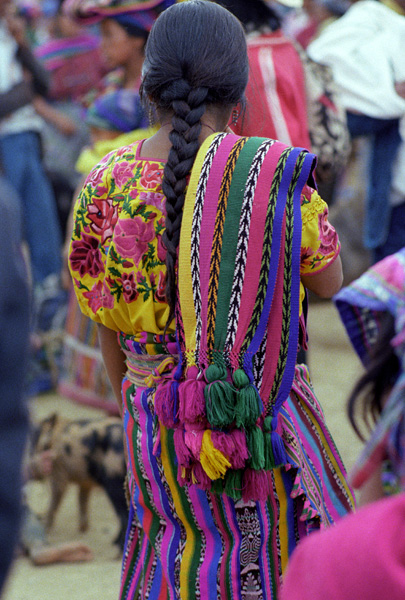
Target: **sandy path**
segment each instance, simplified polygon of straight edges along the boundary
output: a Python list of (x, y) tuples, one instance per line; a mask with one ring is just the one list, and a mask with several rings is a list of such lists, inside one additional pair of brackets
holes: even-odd
[[(111, 542), (118, 529), (118, 522), (108, 500), (101, 491), (95, 491), (90, 501), (90, 531), (80, 535), (77, 529), (78, 517), (76, 491), (73, 486), (68, 492), (58, 512), (55, 524), (49, 536), (50, 541), (56, 543), (80, 539), (92, 548), (95, 558), (91, 563), (55, 565), (44, 567), (35, 567), (25, 558), (18, 558), (15, 562), (2, 600), (115, 600), (118, 596), (120, 564), (116, 549)], [(310, 372), (317, 395), (325, 411), (328, 424), (348, 470), (361, 446), (348, 424), (344, 410), (345, 400), (360, 369), (360, 364), (353, 352), (333, 306), (329, 301), (311, 304), (309, 318), (310, 353), (309, 358)], [(80, 406), (53, 394), (39, 398), (32, 402), (33, 414), (39, 418), (55, 411), (76, 418), (100, 415), (99, 411)], [(37, 511), (44, 512), (48, 501), (47, 489), (40, 483), (31, 483), (30, 502)]]

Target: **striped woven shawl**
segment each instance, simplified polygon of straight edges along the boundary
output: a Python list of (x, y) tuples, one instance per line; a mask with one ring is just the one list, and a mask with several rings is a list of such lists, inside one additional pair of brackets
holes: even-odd
[(192, 484), (237, 498), (258, 499), (266, 497), (268, 489), (267, 471), (286, 462), (284, 445), (276, 430), (278, 411), (290, 392), (294, 375), (298, 344), (301, 228), (301, 192), (313, 170), (315, 157), (305, 150), (288, 147), (271, 139), (238, 137), (232, 134), (216, 134), (206, 139), (198, 152), (191, 175), (184, 207), (178, 260), (178, 303), (176, 321), (180, 353), (180, 363), (173, 377), (158, 386), (155, 396), (155, 408), (162, 424), (175, 429), (174, 437), (179, 466), (179, 481), (183, 484)]

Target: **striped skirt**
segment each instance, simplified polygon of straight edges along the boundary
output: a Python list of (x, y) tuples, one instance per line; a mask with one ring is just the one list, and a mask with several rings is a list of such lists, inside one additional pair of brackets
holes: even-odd
[(346, 481), (345, 469), (324, 420), (324, 416), (312, 389), (306, 367), (301, 365), (296, 367), (293, 389), (279, 414), (278, 429), (286, 447), (288, 464), (269, 472), (272, 490), (266, 502), (235, 501), (225, 495), (219, 496), (202, 490), (195, 486), (183, 487), (179, 485), (172, 430), (167, 429), (158, 422), (154, 412), (154, 388), (143, 387), (126, 378), (123, 385), (124, 419), (129, 463), (131, 506), (123, 562), (120, 598), (134, 600), (216, 600), (223, 599), (244, 600), (273, 600), (277, 598), (288, 559), (300, 539), (315, 529), (328, 526), (354, 508), (354, 497)]

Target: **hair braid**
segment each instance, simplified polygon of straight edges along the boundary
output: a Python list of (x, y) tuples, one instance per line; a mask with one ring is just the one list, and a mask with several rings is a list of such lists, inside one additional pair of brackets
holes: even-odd
[(170, 308), (168, 325), (174, 316), (177, 288), (176, 277), (177, 250), (179, 243), (183, 209), (187, 179), (192, 167), (199, 148), (199, 136), (201, 132), (201, 118), (205, 111), (205, 103), (208, 93), (208, 89), (203, 87), (192, 89), (184, 79), (176, 82), (175, 88), (178, 93), (183, 90), (184, 94), (183, 98), (179, 97), (171, 102), (171, 107), (174, 113), (172, 120), (172, 130), (169, 135), (172, 145), (164, 171), (163, 182), (163, 191), (166, 197), (166, 212), (167, 212), (163, 242), (167, 250), (166, 261), (167, 273), (165, 295)]
[(188, 178), (198, 150), (202, 124), (201, 119), (207, 107), (219, 116), (239, 102), (243, 104), (249, 69), (245, 35), (241, 24), (236, 17), (216, 3), (203, 0), (190, 0), (177, 3), (163, 11), (154, 24), (147, 41), (142, 72), (141, 98), (154, 106), (159, 117), (172, 115), (172, 129), (169, 135), (171, 146), (163, 177), (163, 191), (166, 197), (166, 226), (162, 241), (167, 249), (166, 260), (167, 271), (165, 294), (170, 310), (165, 332), (174, 317), (177, 293), (176, 268), (183, 209)]

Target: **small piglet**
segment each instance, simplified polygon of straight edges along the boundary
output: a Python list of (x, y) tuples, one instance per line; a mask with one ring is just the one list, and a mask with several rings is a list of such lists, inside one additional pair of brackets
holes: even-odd
[[(124, 488), (126, 469), (123, 441), (123, 429), (121, 420), (116, 417), (110, 417), (91, 420), (69, 420), (53, 414), (34, 426), (30, 446), (30, 455), (28, 469), (31, 479), (49, 478), (51, 486), (51, 499), (46, 519), (47, 529), (52, 526), (56, 512), (69, 483), (76, 483), (79, 487), (79, 530), (85, 532), (88, 528), (88, 503), (91, 490), (96, 486), (103, 488), (110, 500), (120, 521), (120, 530), (115, 541), (123, 549), (128, 516), (128, 511)], [(40, 458), (46, 456), (46, 460), (51, 459), (51, 467), (45, 470), (40, 466), (45, 462)]]

